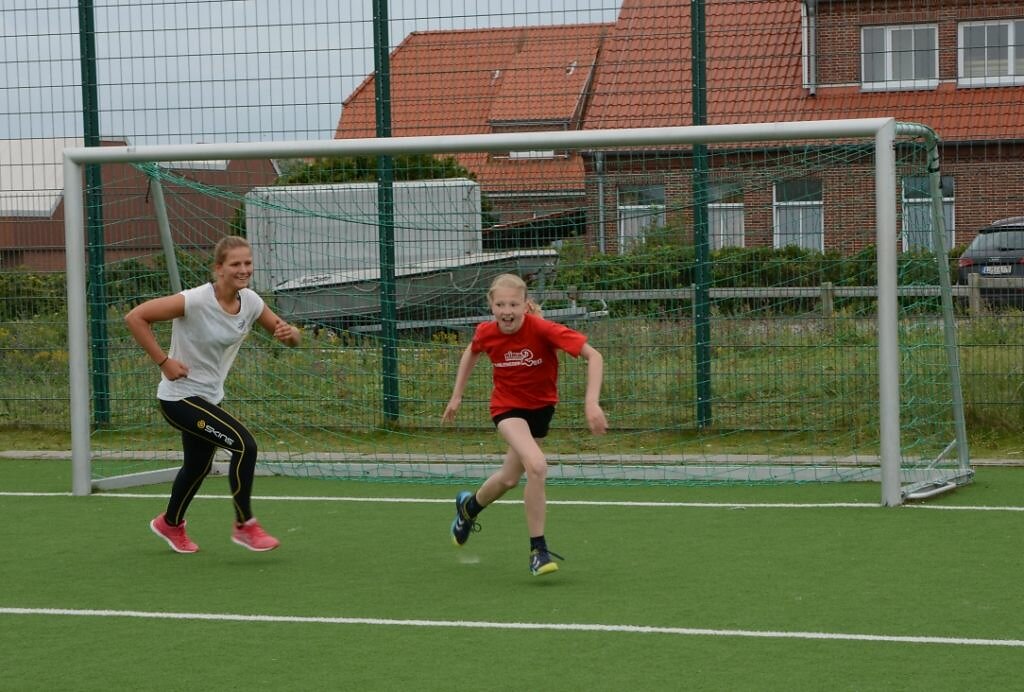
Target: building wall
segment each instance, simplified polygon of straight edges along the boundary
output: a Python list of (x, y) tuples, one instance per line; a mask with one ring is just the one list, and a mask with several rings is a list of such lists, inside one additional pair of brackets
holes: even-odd
[[(743, 179), (745, 247), (771, 247), (774, 242), (773, 184), (777, 181), (805, 175), (822, 180), (825, 250), (851, 254), (876, 244), (873, 163), (869, 160), (847, 162), (838, 154), (832, 162), (810, 158), (804, 166), (777, 154), (712, 155), (710, 180)], [(940, 151), (941, 174), (955, 178), (955, 245), (966, 245), (980, 229), (996, 219), (1024, 215), (1024, 144), (945, 145)], [(624, 159), (606, 158), (606, 171), (603, 177), (604, 241), (606, 252), (618, 252), (618, 192), (621, 188), (642, 185), (664, 185), (666, 193), (666, 225), (677, 230), (673, 242), (692, 243), (693, 203), (690, 157), (632, 157)], [(587, 173), (588, 247), (600, 248), (599, 178), (591, 161)], [(902, 185), (899, 179), (905, 175), (924, 176), (923, 160), (898, 169), (896, 194), (898, 221), (901, 214)]]
[(868, 26), (892, 26), (904, 24), (937, 24), (939, 45), (939, 80), (957, 82), (958, 22), (987, 19), (1020, 18), (1024, 15), (1020, 2), (1007, 0), (980, 2), (976, 0), (919, 0), (909, 3), (904, 0), (872, 0), (868, 2), (850, 2), (843, 0), (825, 0), (817, 4), (818, 86), (859, 84), (861, 77), (860, 52), (861, 28)]
[[(134, 257), (143, 257), (162, 251), (148, 176), (126, 163), (101, 166), (104, 240), (104, 259), (109, 262)], [(13, 217), (0, 218), (0, 269), (25, 268), (38, 271), (61, 271), (66, 267), (65, 253), (64, 204), (62, 200), (53, 215), (47, 218)], [(193, 190), (165, 184), (165, 193), (172, 234), (179, 247), (210, 250), (220, 237), (228, 233), (238, 206), (237, 200), (202, 194)], [(252, 187), (271, 184), (278, 177), (273, 165), (269, 160), (241, 161), (231, 161), (226, 170), (179, 169), (177, 173), (191, 180), (243, 195)]]
[(980, 228), (998, 219), (1016, 216), (1024, 216), (1024, 143), (983, 144), (951, 144), (943, 147), (940, 162), (943, 175), (953, 175), (956, 187), (955, 213), (956, 217), (956, 245), (964, 245), (972, 239)]

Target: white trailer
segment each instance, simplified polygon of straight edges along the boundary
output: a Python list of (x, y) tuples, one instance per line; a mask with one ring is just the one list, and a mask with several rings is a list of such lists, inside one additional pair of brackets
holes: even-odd
[[(253, 250), (255, 270), (252, 285), (256, 290), (269, 291), (301, 281), (306, 277), (363, 272), (380, 272), (378, 185), (372, 183), (359, 183), (258, 187), (246, 194), (246, 231)], [(399, 268), (428, 262), (452, 260), (482, 252), (480, 186), (474, 181), (463, 178), (393, 183), (395, 265)]]

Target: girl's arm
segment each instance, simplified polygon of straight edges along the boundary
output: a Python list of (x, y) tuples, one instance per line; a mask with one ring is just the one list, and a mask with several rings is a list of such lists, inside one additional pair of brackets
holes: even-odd
[(482, 354), (481, 352), (473, 352), (471, 343), (463, 352), (460, 361), (452, 394), (441, 419), (445, 422), (452, 422), (461, 403), (463, 394), (472, 371)]
[(587, 361), (587, 378), (584, 401), (585, 405), (585, 413), (590, 431), (596, 435), (604, 434), (607, 429), (607, 422), (606, 417), (600, 405), (600, 395), (603, 379), (603, 356), (588, 343), (585, 343), (579, 355)]
[(135, 307), (126, 314), (124, 319), (129, 332), (150, 358), (168, 378), (173, 380), (188, 375), (188, 367), (179, 361), (170, 359), (158, 342), (152, 330), (152, 324), (156, 322), (168, 321), (184, 315), (185, 299), (181, 293), (149, 300)]
[(268, 306), (265, 306), (257, 321), (261, 326), (277, 340), (289, 346), (295, 347), (300, 343), (301, 337), (300, 331), (295, 327), (287, 323), (273, 312)]

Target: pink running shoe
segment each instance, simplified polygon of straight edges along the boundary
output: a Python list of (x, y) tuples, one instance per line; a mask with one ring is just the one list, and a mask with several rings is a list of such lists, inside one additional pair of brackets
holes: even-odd
[(279, 546), (279, 541), (265, 532), (254, 516), (242, 524), (235, 524), (232, 536), (232, 542), (257, 552), (269, 551)]
[(182, 521), (180, 525), (176, 526), (172, 526), (167, 523), (165, 519), (165, 515), (162, 513), (150, 522), (150, 527), (154, 534), (164, 539), (173, 551), (178, 553), (187, 554), (198, 552), (199, 548), (197, 544), (190, 540), (185, 531), (186, 522)]

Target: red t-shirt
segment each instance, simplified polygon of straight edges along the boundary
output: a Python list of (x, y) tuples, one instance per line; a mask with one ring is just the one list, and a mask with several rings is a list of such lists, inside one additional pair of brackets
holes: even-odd
[(557, 379), (558, 375), (558, 349), (562, 350), (577, 358), (586, 342), (586, 336), (568, 327), (527, 313), (521, 328), (516, 333), (507, 335), (501, 332), (496, 321), (483, 322), (477, 326), (471, 345), (473, 353), (486, 353), (493, 364), (493, 387), (490, 406), (491, 417), (515, 408), (537, 409), (558, 403)]

